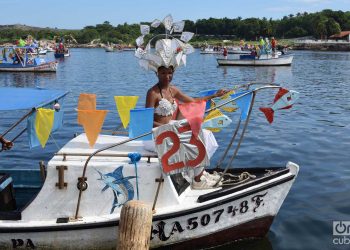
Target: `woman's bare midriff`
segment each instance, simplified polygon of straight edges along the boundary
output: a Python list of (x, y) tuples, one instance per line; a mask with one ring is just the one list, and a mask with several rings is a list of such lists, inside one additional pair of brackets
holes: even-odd
[(154, 115), (154, 121), (162, 124), (167, 124), (171, 121), (169, 120), (172, 120), (172, 116), (163, 116), (155, 114)]

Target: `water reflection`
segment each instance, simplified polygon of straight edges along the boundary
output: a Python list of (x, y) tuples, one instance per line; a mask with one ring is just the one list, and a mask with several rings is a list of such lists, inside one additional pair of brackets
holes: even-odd
[(217, 247), (214, 248), (217, 250), (273, 250), (272, 244), (271, 243), (268, 237), (266, 237), (262, 239), (253, 240), (249, 240), (239, 241), (221, 246)]
[(231, 78), (236, 79), (236, 82), (246, 83), (249, 82), (270, 83), (274, 83), (283, 82), (287, 79), (290, 79), (292, 76), (292, 67), (288, 66), (280, 66), (276, 67), (272, 66), (266, 67), (236, 66), (221, 66), (216, 68), (223, 74), (224, 78)]
[(9, 73), (1, 73), (2, 75), (2, 86), (7, 87), (45, 87), (46, 83), (46, 79), (47, 80), (51, 81), (56, 79), (56, 73), (43, 73), (23, 72), (13, 72)]

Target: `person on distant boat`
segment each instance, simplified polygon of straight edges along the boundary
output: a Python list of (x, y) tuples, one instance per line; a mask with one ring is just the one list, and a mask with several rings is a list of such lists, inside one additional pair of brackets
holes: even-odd
[(261, 38), (260, 36), (259, 46), (260, 50), (260, 54), (262, 54), (265, 50), (265, 41), (262, 36)]
[(64, 53), (64, 46), (62, 42), (60, 42), (58, 48), (58, 53)]
[(273, 37), (272, 36), (271, 43), (271, 47), (274, 54), (276, 51), (277, 42), (275, 38)]
[(226, 47), (226, 45), (223, 49), (223, 55), (224, 59), (227, 59), (228, 51)]
[(2, 145), (2, 150), (10, 150), (13, 146), (14, 145), (13, 142), (7, 140), (0, 135), (0, 142)]

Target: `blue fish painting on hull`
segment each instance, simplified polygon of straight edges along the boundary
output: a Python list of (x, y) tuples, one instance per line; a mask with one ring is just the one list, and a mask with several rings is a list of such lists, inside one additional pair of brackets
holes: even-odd
[(133, 199), (134, 197), (134, 189), (132, 185), (129, 180), (135, 178), (135, 176), (131, 176), (125, 177), (123, 175), (123, 166), (120, 166), (111, 173), (104, 174), (99, 171), (95, 169), (100, 175), (100, 179), (97, 179), (104, 182), (105, 186), (101, 191), (102, 192), (106, 191), (109, 187), (113, 190), (114, 199), (110, 213), (113, 213), (115, 208), (118, 207), (122, 206), (124, 204), (128, 201)]

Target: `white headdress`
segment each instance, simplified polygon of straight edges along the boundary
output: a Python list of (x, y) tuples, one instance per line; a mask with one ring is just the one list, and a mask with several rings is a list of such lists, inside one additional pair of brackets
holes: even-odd
[[(141, 36), (136, 39), (136, 43), (138, 48), (135, 52), (135, 56), (140, 59), (139, 63), (141, 67), (147, 70), (151, 70), (156, 72), (160, 66), (170, 67), (171, 66), (175, 68), (186, 64), (186, 55), (194, 52), (194, 48), (190, 44), (186, 43), (193, 37), (194, 33), (188, 32), (183, 32), (185, 21), (176, 22), (174, 23), (171, 15), (167, 15), (161, 22), (157, 18), (151, 23), (151, 27), (156, 28), (162, 23), (164, 24), (166, 32), (165, 34), (166, 38), (157, 40), (155, 44), (155, 50), (151, 52), (151, 41), (157, 37), (159, 37), (159, 35), (152, 37), (148, 43), (145, 48), (141, 48), (144, 42), (144, 36), (150, 33), (150, 26), (146, 25), (140, 25)], [(177, 32), (181, 33), (180, 39), (175, 38), (171, 35), (173, 32)]]

